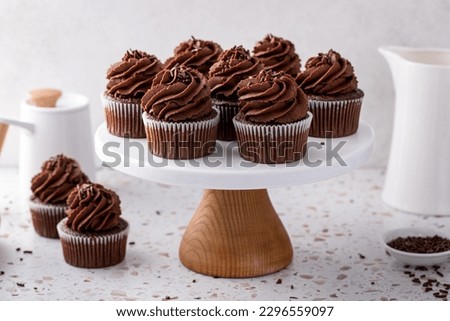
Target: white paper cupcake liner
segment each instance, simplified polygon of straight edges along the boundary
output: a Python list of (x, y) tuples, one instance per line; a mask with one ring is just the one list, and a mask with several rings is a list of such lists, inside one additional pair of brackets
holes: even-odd
[(233, 123), (233, 119), (238, 113), (240, 108), (238, 102), (229, 102), (213, 99), (213, 106), (219, 110), (220, 114), (220, 119), (218, 129), (218, 135), (216, 139), (226, 141), (232, 141), (236, 140), (236, 132)]
[(67, 205), (63, 204), (54, 205), (50, 204), (44, 204), (39, 201), (34, 199), (30, 199), (29, 204), (33, 225), (36, 233), (44, 237), (51, 238), (58, 238), (58, 234), (56, 226), (60, 221), (66, 217), (66, 213)]
[(240, 154), (243, 159), (258, 163), (274, 164), (275, 163), (287, 163), (299, 160), (305, 155), (309, 130), (313, 116), (309, 111), (307, 117), (296, 122), (285, 124), (274, 125), (256, 124), (240, 121), (235, 118), (233, 120), (236, 130)]
[(129, 231), (129, 225), (125, 220), (121, 219), (122, 224), (126, 224), (124, 228), (116, 232), (107, 231), (103, 234), (99, 233), (92, 234), (84, 234), (72, 231), (66, 226), (67, 218), (64, 218), (57, 226), (57, 228), (61, 242), (65, 261), (69, 264), (77, 267), (88, 268), (100, 268), (115, 265), (123, 261), (126, 253), (127, 238)]
[(104, 107), (105, 117), (108, 131), (115, 136), (134, 138), (145, 138), (145, 130), (141, 115), (142, 115), (142, 108), (140, 104), (132, 103), (127, 103), (115, 100), (107, 96), (103, 93), (101, 96), (102, 103)]
[(190, 159), (207, 156), (212, 152), (216, 142), (217, 136), (217, 130), (220, 114), (218, 110), (214, 109), (216, 114), (209, 119), (191, 122), (169, 122), (152, 119), (145, 111), (142, 115), (146, 131), (149, 149), (151, 153), (157, 156), (170, 159)]
[(310, 111), (314, 116), (310, 131), (310, 136), (323, 138), (330, 137), (335, 137), (333, 138), (348, 136), (357, 132), (359, 124), (359, 120), (363, 97), (355, 99), (330, 101), (326, 100), (308, 100), (308, 106)]

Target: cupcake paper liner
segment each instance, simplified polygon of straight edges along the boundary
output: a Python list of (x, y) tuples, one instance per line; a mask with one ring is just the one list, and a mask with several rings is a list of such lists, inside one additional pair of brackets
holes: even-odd
[(57, 226), (58, 231), (61, 241), (64, 259), (70, 265), (83, 268), (101, 268), (116, 265), (124, 260), (126, 252), (127, 239), (129, 231), (129, 225), (125, 220), (121, 219), (120, 226), (115, 229), (101, 233), (82, 234), (71, 230), (66, 224), (68, 218), (64, 218)]
[(305, 155), (309, 130), (313, 115), (308, 111), (308, 117), (293, 123), (275, 125), (255, 124), (241, 121), (235, 118), (233, 121), (236, 129), (240, 155), (243, 159), (257, 163), (273, 164), (280, 163), (287, 163), (299, 160)]
[(237, 139), (235, 129), (233, 123), (233, 119), (238, 112), (240, 108), (237, 102), (233, 102), (221, 101), (213, 99), (213, 106), (219, 110), (220, 114), (220, 119), (218, 129), (217, 139), (225, 141), (233, 141)]
[(29, 204), (33, 225), (36, 232), (40, 235), (44, 237), (51, 238), (58, 238), (58, 234), (56, 226), (63, 219), (67, 217), (66, 213), (67, 205), (63, 204), (54, 205), (41, 203), (37, 200), (30, 199)]
[(308, 100), (309, 111), (314, 115), (310, 131), (310, 136), (322, 138), (330, 137), (335, 138), (352, 135), (358, 131), (359, 120), (363, 97), (354, 99), (333, 101), (319, 100)]
[(149, 150), (153, 155), (169, 159), (192, 159), (206, 156), (213, 153), (217, 137), (217, 129), (219, 121), (219, 111), (214, 109), (215, 115), (208, 119), (191, 122), (169, 122), (152, 119), (145, 111), (142, 115), (145, 125)]
[(112, 99), (104, 94), (102, 94), (101, 97), (104, 108), (106, 122), (108, 131), (115, 136), (134, 138), (145, 138), (145, 130), (141, 115), (142, 115), (142, 109), (139, 103), (127, 103)]

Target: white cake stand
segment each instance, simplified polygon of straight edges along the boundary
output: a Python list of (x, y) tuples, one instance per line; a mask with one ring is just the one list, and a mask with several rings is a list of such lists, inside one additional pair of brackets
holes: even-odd
[(239, 155), (236, 143), (217, 142), (217, 152), (207, 157), (193, 160), (168, 160), (157, 157), (148, 152), (146, 139), (125, 139), (108, 134), (105, 123), (99, 127), (95, 135), (95, 149), (104, 166), (109, 166), (114, 169), (130, 175), (160, 183), (204, 188), (205, 192), (198, 208), (188, 226), (181, 242), (179, 253), (180, 260), (189, 269), (207, 275), (223, 277), (249, 277), (265, 275), (282, 269), (291, 263), (293, 253), (291, 243), (286, 231), (272, 205), (267, 192), (267, 188), (310, 183), (346, 173), (353, 170), (366, 162), (372, 154), (375, 134), (368, 124), (361, 122), (357, 133), (351, 136), (337, 139), (309, 138), (307, 155), (303, 160), (294, 163), (273, 165), (257, 164), (245, 161)]

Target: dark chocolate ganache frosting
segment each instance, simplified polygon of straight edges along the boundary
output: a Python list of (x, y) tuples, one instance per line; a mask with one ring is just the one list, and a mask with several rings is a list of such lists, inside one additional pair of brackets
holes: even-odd
[(143, 97), (141, 103), (143, 109), (152, 117), (158, 120), (173, 122), (196, 120), (203, 118), (211, 114), (213, 110), (209, 87), (206, 78), (197, 70), (182, 65), (176, 66), (169, 70), (164, 70), (157, 74), (153, 82), (152, 86)]
[(239, 95), (239, 103), (241, 107), (239, 114), (247, 121), (260, 124), (282, 124), (294, 122), (306, 117), (307, 113), (307, 97), (296, 83), (293, 77), (283, 72), (276, 72), (263, 70), (257, 76), (244, 80), (240, 84), (241, 88), (238, 93)]
[(263, 65), (259, 60), (259, 59), (250, 55), (249, 51), (240, 46), (236, 46), (224, 51), (219, 57), (217, 62), (211, 67), (208, 80), (211, 90), (211, 95), (213, 98), (227, 100), (236, 100), (240, 81), (251, 76), (255, 76), (263, 69)]
[(174, 55), (167, 60), (164, 65), (164, 68), (169, 69), (178, 64), (187, 66), (197, 70), (207, 77), (210, 68), (217, 60), (220, 54), (223, 50), (218, 44), (212, 41), (207, 41), (193, 38), (189, 40), (181, 43), (174, 50)]
[(72, 191), (67, 200), (68, 209), (67, 212), (68, 219), (66, 225), (74, 231), (82, 233), (91, 232), (98, 232), (107, 231), (115, 227), (119, 224), (121, 212), (120, 204), (120, 200), (117, 194), (99, 184), (88, 183), (79, 185)]
[(335, 51), (331, 49), (328, 53), (319, 53), (317, 57), (311, 57), (307, 62), (304, 71), (300, 73), (296, 79), (296, 81), (300, 87), (304, 90), (306, 94), (313, 95), (328, 95), (326, 96), (347, 94), (356, 91), (358, 84), (353, 67), (350, 62)]
[(107, 74), (108, 83), (107, 86), (107, 93), (113, 97), (125, 99), (140, 99), (150, 87), (154, 77), (162, 68), (162, 64), (156, 56), (137, 50), (130, 50), (126, 52), (121, 61), (114, 64), (108, 69)]
[(78, 185), (89, 181), (88, 177), (83, 173), (77, 161), (60, 154), (44, 162), (41, 168), (41, 172), (34, 176), (31, 181), (31, 189), (34, 196), (43, 203), (48, 204), (65, 204), (68, 196), (73, 188)]
[(295, 47), (293, 43), (288, 40), (268, 34), (264, 39), (256, 43), (253, 53), (264, 65), (265, 69), (271, 70), (277, 72), (282, 71), (289, 74), (294, 77), (296, 77), (300, 71), (301, 64), (300, 63), (300, 59), (298, 55), (295, 51)]

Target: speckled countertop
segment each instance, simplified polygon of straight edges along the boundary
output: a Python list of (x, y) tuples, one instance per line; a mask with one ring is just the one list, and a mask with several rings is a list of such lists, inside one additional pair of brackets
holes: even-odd
[[(201, 190), (157, 184), (133, 178), (104, 168), (98, 174), (98, 181), (118, 192), (122, 200), (123, 215), (131, 224), (126, 260), (117, 266), (99, 270), (74, 268), (64, 262), (59, 241), (40, 237), (34, 232), (28, 212), (21, 209), (18, 193), (9, 183), (17, 180), (17, 169), (4, 167), (0, 171), (0, 214), (2, 220), (0, 230), (0, 300), (253, 300), (434, 300), (433, 291), (425, 292), (421, 284), (424, 279), (435, 278), (442, 283), (450, 283), (450, 264), (441, 265), (440, 270), (417, 271), (412, 267), (406, 268), (385, 253), (380, 241), (381, 234), (386, 228), (420, 226), (442, 229), (450, 226), (450, 217), (424, 217), (401, 213), (387, 207), (379, 200), (385, 171), (378, 169), (361, 169), (349, 174), (314, 184), (270, 190), (271, 199), (289, 234), (294, 247), (294, 259), (289, 267), (275, 274), (251, 279), (226, 279), (207, 277), (187, 270), (178, 260), (178, 247), (185, 228), (201, 197)], [(414, 273), (420, 282), (413, 282), (409, 272)]]

